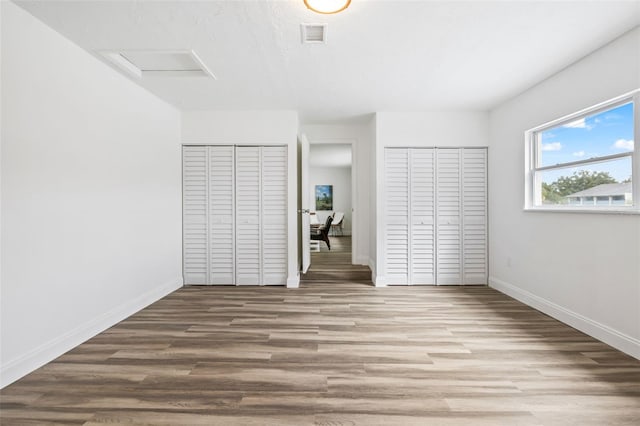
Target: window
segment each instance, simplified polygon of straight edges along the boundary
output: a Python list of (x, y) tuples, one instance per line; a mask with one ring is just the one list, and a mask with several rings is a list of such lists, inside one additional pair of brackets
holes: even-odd
[(526, 208), (533, 210), (570, 210), (621, 211), (640, 212), (640, 151), (634, 147), (640, 114), (638, 110), (640, 90), (588, 109), (525, 132), (528, 147), (527, 168)]

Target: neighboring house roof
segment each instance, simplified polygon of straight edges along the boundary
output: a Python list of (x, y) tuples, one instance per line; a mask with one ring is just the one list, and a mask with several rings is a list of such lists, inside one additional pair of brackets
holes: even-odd
[(627, 183), (623, 183), (603, 184), (575, 193), (565, 196), (569, 198), (608, 196), (620, 196), (631, 193), (632, 189), (631, 181)]

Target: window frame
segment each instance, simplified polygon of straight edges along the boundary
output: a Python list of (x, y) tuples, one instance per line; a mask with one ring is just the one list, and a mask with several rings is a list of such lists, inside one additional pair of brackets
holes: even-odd
[[(525, 196), (524, 211), (553, 212), (605, 213), (622, 214), (640, 214), (640, 148), (638, 144), (640, 137), (640, 88), (617, 97), (540, 125), (525, 131)], [(618, 107), (631, 102), (633, 106), (634, 144), (634, 150), (610, 155), (545, 166), (538, 166), (541, 158), (541, 136), (544, 131)], [(621, 205), (608, 206), (602, 205), (585, 206), (581, 205), (556, 205), (542, 204), (541, 191), (536, 191), (537, 183), (541, 172), (601, 163), (628, 157), (631, 157), (632, 185), (632, 204), (627, 206)]]

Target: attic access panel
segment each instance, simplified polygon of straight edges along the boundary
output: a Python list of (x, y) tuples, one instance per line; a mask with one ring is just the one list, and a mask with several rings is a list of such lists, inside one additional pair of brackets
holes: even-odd
[(187, 50), (179, 51), (181, 50), (164, 51), (160, 50), (124, 50), (122, 51), (104, 51), (98, 52), (106, 59), (121, 70), (140, 78), (149, 77), (184, 77), (203, 76), (215, 78), (213, 74), (193, 51)]

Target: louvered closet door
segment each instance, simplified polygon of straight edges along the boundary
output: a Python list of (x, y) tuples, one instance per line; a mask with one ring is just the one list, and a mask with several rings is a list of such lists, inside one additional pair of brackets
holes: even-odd
[(207, 201), (208, 185), (207, 177), (208, 173), (207, 147), (183, 147), (183, 154), (183, 271), (185, 284), (207, 284), (209, 267), (208, 256), (208, 240), (207, 236), (208, 230), (208, 205)]
[(261, 225), (260, 221), (261, 213), (260, 193), (261, 183), (261, 160), (259, 147), (236, 147), (236, 253), (236, 285), (260, 285), (261, 267), (260, 251), (261, 243)]
[(235, 283), (234, 264), (235, 239), (234, 234), (234, 146), (210, 146), (209, 151), (209, 183), (208, 187), (209, 199), (209, 263), (210, 267), (208, 284), (230, 285)]
[(409, 284), (424, 284), (431, 285), (435, 284), (435, 231), (434, 227), (435, 219), (435, 149), (410, 149), (410, 226), (409, 230), (410, 248), (410, 263), (409, 267), (410, 275)]
[(462, 199), (461, 195), (461, 149), (446, 149), (436, 149), (437, 175), (436, 200), (437, 218), (437, 285), (462, 284), (462, 251), (461, 218)]
[(388, 284), (408, 284), (409, 280), (409, 150), (405, 148), (385, 148), (385, 210), (386, 214), (385, 223), (385, 240), (386, 278)]
[(487, 284), (487, 278), (487, 167), (487, 150), (483, 148), (464, 148), (462, 152), (462, 157), (463, 223), (463, 284)]
[(262, 239), (262, 285), (286, 285), (287, 266), (287, 147), (281, 147), (262, 147)]

